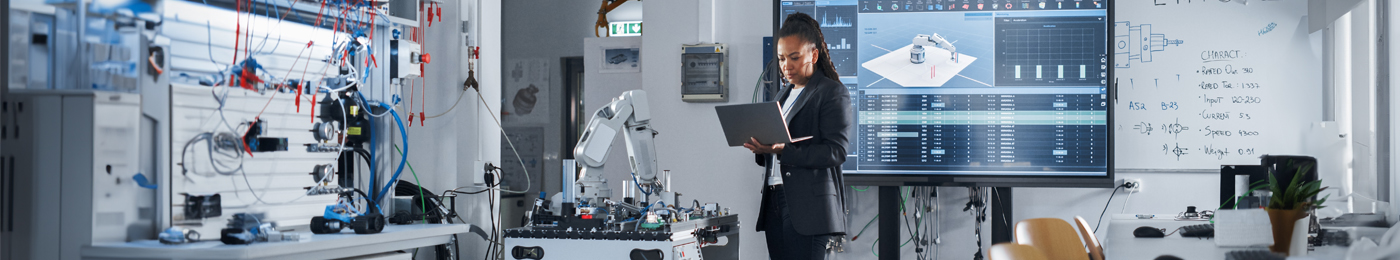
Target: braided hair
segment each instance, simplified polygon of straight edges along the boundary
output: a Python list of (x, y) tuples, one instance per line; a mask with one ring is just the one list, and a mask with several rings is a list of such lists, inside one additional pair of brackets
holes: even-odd
[(778, 32), (777, 39), (781, 39), (790, 36), (796, 36), (808, 43), (813, 44), (818, 51), (817, 54), (816, 69), (821, 71), (828, 78), (840, 82), (839, 76), (835, 69), (830, 57), (819, 23), (810, 16), (804, 13), (797, 12), (787, 16)]

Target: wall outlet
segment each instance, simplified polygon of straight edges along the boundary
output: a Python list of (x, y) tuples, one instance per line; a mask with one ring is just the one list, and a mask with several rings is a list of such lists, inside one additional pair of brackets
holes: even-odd
[(1125, 191), (1132, 193), (1141, 192), (1143, 191), (1143, 181), (1140, 179), (1124, 179), (1123, 183)]
[(475, 167), (470, 167), (472, 172), (471, 179), (471, 183), (474, 184), (483, 186), (488, 184), (485, 181), (486, 169), (485, 165), (492, 163), (489, 161), (478, 160), (474, 162)]

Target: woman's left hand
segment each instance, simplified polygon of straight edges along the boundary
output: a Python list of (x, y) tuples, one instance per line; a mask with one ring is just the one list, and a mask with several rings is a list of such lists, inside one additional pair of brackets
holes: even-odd
[(780, 154), (785, 147), (785, 143), (780, 143), (769, 145), (764, 145), (754, 138), (750, 138), (748, 142), (744, 144), (744, 147), (750, 149), (752, 153), (759, 154)]

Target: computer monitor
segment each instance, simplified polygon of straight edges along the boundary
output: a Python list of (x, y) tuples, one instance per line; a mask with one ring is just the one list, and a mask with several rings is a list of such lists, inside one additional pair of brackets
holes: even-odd
[(1021, 187), (1111, 187), (1113, 183), (1113, 77), (1109, 29), (1113, 22), (1110, 1), (1068, 0), (829, 0), (776, 0), (774, 34), (788, 14), (804, 12), (820, 23), (828, 51), (841, 81), (851, 92), (854, 117), (847, 159), (842, 168), (848, 183), (859, 185), (939, 185)]

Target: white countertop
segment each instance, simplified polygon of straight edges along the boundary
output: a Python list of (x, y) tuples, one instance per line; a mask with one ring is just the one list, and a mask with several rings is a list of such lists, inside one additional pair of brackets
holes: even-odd
[[(1158, 214), (1156, 219), (1137, 219), (1131, 215), (1117, 214), (1110, 219), (1108, 229), (1100, 240), (1103, 241), (1106, 259), (1121, 260), (1134, 260), (1143, 259), (1150, 260), (1162, 255), (1170, 255), (1189, 260), (1197, 260), (1224, 259), (1226, 253), (1239, 250), (1267, 250), (1267, 248), (1225, 248), (1217, 247), (1214, 240), (1209, 238), (1197, 238), (1181, 237), (1180, 233), (1162, 238), (1135, 238), (1132, 233), (1136, 228), (1144, 226), (1167, 229), (1167, 234), (1182, 226), (1210, 223), (1205, 221), (1177, 221), (1170, 218), (1176, 214)], [(1347, 248), (1330, 246), (1317, 247), (1306, 257), (1291, 257), (1288, 259), (1342, 259)]]
[[(166, 245), (154, 240), (139, 241), (123, 243), (97, 244), (83, 247), (82, 252), (84, 259), (330, 259), (364, 255), (443, 244), (448, 243), (451, 235), (469, 232), (469, 224), (415, 224), (413, 225), (387, 225), (382, 233), (362, 235), (355, 234), (347, 229), (341, 234), (332, 234), (312, 235), (309, 241), (271, 242), (261, 242), (248, 245), (228, 245), (215, 241), (209, 241), (178, 245)], [(217, 238), (219, 234), (212, 234), (213, 238)], [(205, 233), (206, 240), (211, 235)]]

